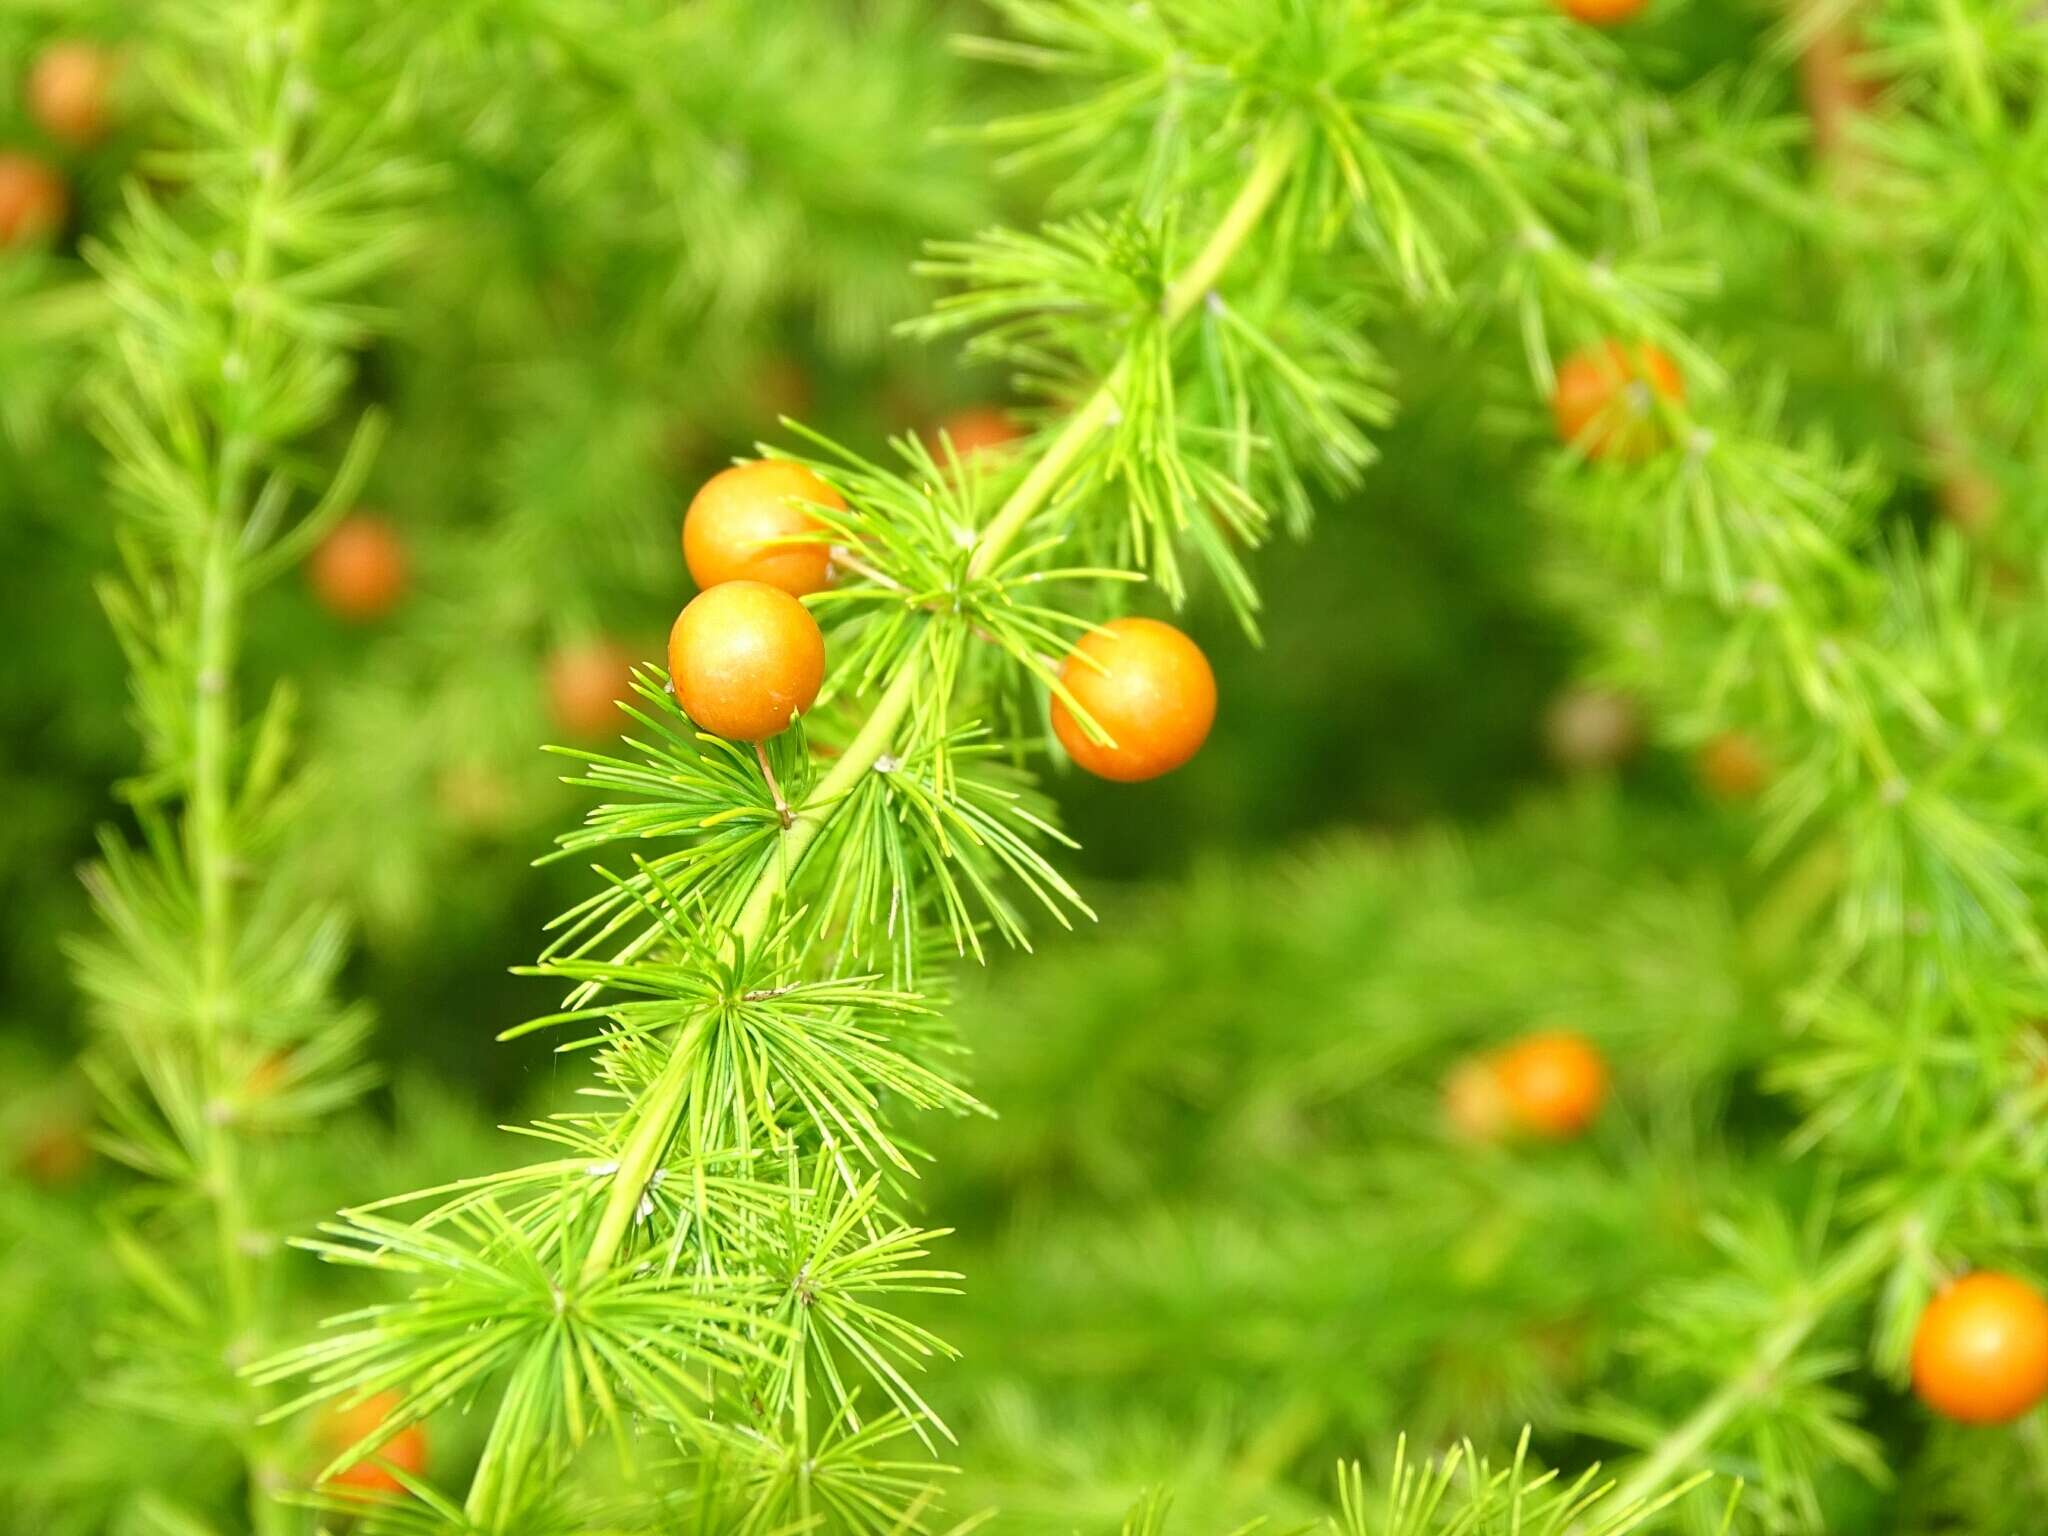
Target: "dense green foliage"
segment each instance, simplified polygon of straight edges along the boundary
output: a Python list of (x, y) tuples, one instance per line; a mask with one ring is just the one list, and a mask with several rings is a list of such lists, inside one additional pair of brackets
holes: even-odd
[[(772, 1532), (1129, 1529), (1218, 1529), (1260, 1516), (1331, 1532), (2024, 1531), (2048, 1498), (2048, 1420), (1965, 1431), (1905, 1396), (1907, 1347), (1925, 1299), (1961, 1268), (2033, 1269), (2043, 1241), (2042, 650), (2045, 21), (2020, 0), (1681, 5), (1598, 30), (1543, 0), (1003, 0), (999, 4), (325, 0), (0, 1), (0, 133), (60, 166), (77, 205), (57, 238), (0, 252), (0, 578), (23, 657), (0, 686), (7, 984), (0, 1339), (23, 1364), (0, 1389), (0, 1520), (30, 1531)], [(813, 601), (832, 659), (821, 707), (756, 756), (696, 732), (645, 664), (626, 731), (546, 761), (552, 663), (600, 641), (648, 659), (682, 596), (676, 513), (707, 470), (758, 440), (814, 465), (850, 504), (826, 517), (843, 577)], [(1087, 787), (1059, 768), (1044, 720), (1062, 649), (1099, 618), (1186, 607), (1223, 680), (1225, 721), (1205, 758), (1158, 787)], [(1554, 1027), (1590, 1037), (1615, 1075), (1593, 1134), (1565, 1145), (1459, 1134), (1443, 1086), (1479, 1052)], [(1634, 700), (1656, 748), (1636, 767), (1552, 725), (1552, 750), (1601, 781), (1473, 832), (1528, 788), (1538, 710), (1565, 668)], [(398, 528), (412, 569), (396, 610), (351, 629), (300, 588), (296, 568), (358, 504)], [(106, 138), (54, 138), (27, 83), (49, 42), (84, 36), (120, 50)], [(1622, 388), (1574, 443), (1548, 409), (1576, 353), (1612, 338), (1669, 354), (1684, 389)], [(946, 401), (1010, 398), (1024, 441), (959, 467), (934, 432)], [(1479, 1448), (1437, 1473), (1394, 1458), (1400, 1433)], [(382, 1428), (336, 1435), (330, 1402), (375, 1398)], [(1395, 832), (1327, 838), (1276, 865), (1273, 846), (1359, 819)], [(497, 983), (553, 908), (532, 981)], [(1756, 772), (1703, 797), (1731, 740)], [(493, 1105), (536, 1116), (511, 1139), (486, 1132)], [(1099, 875), (1177, 876), (1148, 897)], [(73, 1012), (82, 1068), (53, 1066)]]

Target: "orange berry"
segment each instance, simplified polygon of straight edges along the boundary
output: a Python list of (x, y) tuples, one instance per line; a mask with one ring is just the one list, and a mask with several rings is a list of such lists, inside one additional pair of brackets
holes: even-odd
[(30, 155), (0, 151), (0, 250), (50, 237), (62, 227), (68, 211), (68, 194), (62, 180), (50, 167)]
[(115, 61), (110, 52), (88, 42), (72, 41), (50, 44), (37, 58), (26, 85), (30, 113), (48, 135), (75, 148), (86, 148), (100, 139), (106, 131)]
[(685, 561), (693, 580), (704, 590), (731, 581), (759, 581), (799, 598), (829, 586), (830, 547), (824, 542), (783, 544), (777, 541), (823, 532), (823, 525), (803, 508), (805, 501), (843, 512), (847, 503), (816, 475), (800, 465), (772, 459), (731, 467), (710, 478), (694, 497), (683, 520), (682, 543)]
[(1178, 628), (1149, 618), (1119, 618), (1081, 638), (1062, 668), (1059, 680), (1078, 705), (1113, 739), (1109, 746), (1090, 738), (1064, 700), (1055, 696), (1050, 713), (1055, 734), (1074, 760), (1089, 773), (1118, 782), (1139, 782), (1160, 776), (1188, 762), (1205, 742), (1216, 715), (1217, 691), (1213, 673), (1202, 651)]
[(637, 658), (629, 648), (607, 638), (557, 649), (546, 663), (546, 688), (551, 716), (557, 728), (580, 739), (616, 735), (626, 723), (618, 702), (631, 697), (632, 668)]
[(965, 461), (985, 454), (997, 455), (1022, 439), (1025, 431), (1005, 409), (992, 406), (974, 406), (961, 409), (946, 418), (931, 439), (930, 449), (943, 465), (951, 460)]
[(733, 741), (758, 742), (786, 730), (793, 716), (811, 707), (822, 684), (826, 654), (819, 626), (801, 603), (776, 586), (745, 580), (723, 582), (700, 593), (683, 609), (671, 631), (667, 656), (678, 704), (700, 729)]
[(1599, 1113), (1607, 1092), (1607, 1070), (1601, 1054), (1580, 1035), (1564, 1032), (1531, 1034), (1507, 1046), (1496, 1058), (1496, 1068), (1513, 1123), (1519, 1129), (1545, 1138), (1566, 1139), (1582, 1133)]
[[(370, 1458), (358, 1461), (327, 1480), (326, 1487), (344, 1487), (370, 1493), (396, 1493), (404, 1491), (401, 1482), (384, 1466), (376, 1464), (379, 1459), (415, 1477), (423, 1475), (427, 1461), (427, 1440), (423, 1426), (413, 1423), (391, 1435)], [(375, 1434), (402, 1399), (396, 1391), (380, 1392), (356, 1404), (331, 1410), (320, 1423), (319, 1438), (331, 1454), (339, 1454)]]
[(1937, 1293), (1922, 1313), (1912, 1342), (1911, 1371), (1915, 1391), (1929, 1407), (1948, 1418), (1971, 1424), (2003, 1423), (2024, 1414), (2048, 1394), (2048, 1302), (2031, 1286), (2012, 1275), (1981, 1270), (1962, 1277)]
[(1573, 353), (1558, 368), (1553, 408), (1560, 437), (1592, 459), (1638, 460), (1649, 457), (1665, 444), (1666, 437), (1656, 417), (1655, 397), (1681, 402), (1685, 397), (1683, 378), (1668, 355), (1648, 343), (1629, 349), (1610, 339)]
[(1559, 9), (1577, 21), (1599, 26), (1613, 26), (1630, 19), (1645, 8), (1648, 0), (1553, 0)]
[(1697, 771), (1706, 788), (1717, 797), (1728, 800), (1752, 800), (1767, 787), (1771, 778), (1771, 765), (1753, 738), (1739, 730), (1719, 733), (1702, 746), (1697, 756)]
[(308, 578), (316, 599), (333, 615), (354, 622), (366, 622), (382, 617), (395, 607), (408, 584), (409, 564), (403, 542), (389, 523), (376, 516), (359, 512), (342, 519), (312, 554), (308, 567)]

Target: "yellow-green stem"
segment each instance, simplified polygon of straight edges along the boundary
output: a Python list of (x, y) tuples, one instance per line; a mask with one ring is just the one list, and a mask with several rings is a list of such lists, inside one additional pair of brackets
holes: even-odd
[[(915, 698), (920, 675), (915, 650), (881, 695), (858, 735), (794, 815), (773, 860), (762, 873), (741, 909), (734, 933), (743, 944), (758, 943), (766, 933), (778, 900), (845, 794), (888, 753)], [(667, 1064), (639, 1107), (580, 1274), (587, 1285), (609, 1271), (629, 1231), (644, 1188), (672, 1138), (684, 1108), (692, 1033), (679, 1038)], [(1206, 242), (1167, 290), (1160, 308), (1163, 322), (1175, 326), (1203, 301), (1253, 231), (1285, 183), (1304, 142), (1298, 124), (1277, 126), (1263, 145), (1246, 180)], [(1050, 502), (1072, 467), (1115, 413), (1122, 360), (1068, 421), (983, 530), (966, 569), (970, 579), (991, 571), (1024, 527)]]
[[(185, 837), (199, 903), (200, 1073), (206, 1099), (205, 1184), (213, 1209), (216, 1249), (231, 1351), (238, 1360), (258, 1355), (266, 1343), (253, 1242), (259, 1239), (245, 1194), (240, 1142), (221, 1110), (234, 1092), (223, 1037), (242, 1026), (233, 978), (236, 921), (232, 751), (237, 728), (234, 690), (241, 586), (238, 549), (257, 445), (243, 435), (229, 435), (218, 447), (213, 507), (195, 593), (194, 766), (186, 807)], [(241, 281), (260, 284), (269, 271), (268, 224), (283, 177), (290, 137), (282, 61), (274, 61), (269, 135), (241, 249)], [(274, 1428), (261, 1423), (264, 1393), (245, 1381), (250, 1410), (237, 1444), (246, 1469), (248, 1510), (256, 1536), (274, 1536), (289, 1529), (288, 1512), (274, 1497), (285, 1480)], [(246, 360), (254, 339), (254, 321), (245, 308), (232, 331), (235, 357)]]
[[(195, 597), (197, 622), (193, 684), (194, 766), (185, 818), (185, 837), (198, 901), (199, 1071), (205, 1097), (204, 1182), (210, 1200), (229, 1347), (236, 1363), (259, 1352), (262, 1343), (249, 1214), (237, 1138), (217, 1108), (230, 1098), (229, 1067), (222, 1039), (240, 1024), (233, 975), (235, 921), (231, 751), (235, 730), (233, 679), (238, 627), (234, 518), (222, 514), (208, 533)], [(282, 1507), (272, 1497), (281, 1469), (272, 1462), (272, 1432), (261, 1424), (256, 1389), (243, 1385), (252, 1402), (239, 1447), (246, 1465), (251, 1526), (260, 1534), (281, 1530)]]

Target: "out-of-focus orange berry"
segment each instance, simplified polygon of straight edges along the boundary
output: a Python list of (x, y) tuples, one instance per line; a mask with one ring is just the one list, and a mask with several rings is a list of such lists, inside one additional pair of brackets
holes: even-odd
[(1558, 368), (1553, 408), (1560, 437), (1592, 459), (1640, 460), (1665, 447), (1668, 437), (1657, 417), (1656, 398), (1683, 401), (1685, 390), (1682, 376), (1667, 354), (1648, 343), (1629, 348), (1612, 339), (1571, 354)]
[(546, 688), (551, 718), (558, 729), (576, 738), (588, 739), (617, 734), (626, 722), (618, 703), (631, 697), (632, 668), (638, 659), (630, 649), (607, 638), (559, 648), (547, 659)]
[(1727, 800), (1753, 800), (1770, 784), (1771, 764), (1754, 739), (1745, 732), (1729, 731), (1714, 736), (1701, 747), (1696, 762), (1701, 781), (1714, 796)]
[(1980, 1270), (1956, 1280), (1930, 1300), (1916, 1327), (1910, 1363), (1915, 1391), (1928, 1406), (1948, 1418), (1971, 1424), (2004, 1423), (2021, 1416), (2048, 1395), (2048, 1303), (2035, 1288), (2010, 1274)]
[(117, 64), (114, 54), (96, 45), (76, 40), (52, 43), (41, 52), (31, 70), (27, 86), (28, 109), (40, 127), (52, 137), (75, 148), (89, 147), (105, 135), (110, 115), (109, 105)]
[(68, 195), (64, 182), (55, 171), (35, 157), (15, 152), (0, 152), (0, 249), (29, 244), (55, 235), (62, 227), (68, 211)]
[(1606, 1099), (1608, 1075), (1605, 1062), (1599, 1051), (1580, 1035), (1567, 1032), (1547, 1032), (1529, 1035), (1506, 1046), (1496, 1057), (1495, 1065), (1515, 1128), (1550, 1139), (1567, 1139), (1582, 1133), (1594, 1120)]
[(402, 598), (409, 580), (409, 562), (403, 541), (387, 520), (361, 511), (345, 518), (333, 528), (310, 557), (307, 577), (317, 600), (333, 615), (358, 624), (386, 616)]
[[(379, 1460), (415, 1477), (423, 1475), (427, 1464), (427, 1438), (423, 1426), (414, 1423), (397, 1431), (374, 1452), (372, 1457), (358, 1461), (328, 1479), (325, 1486), (346, 1488), (369, 1493), (398, 1493), (404, 1491), (401, 1482)], [(377, 1433), (401, 1400), (399, 1392), (381, 1392), (353, 1405), (332, 1410), (321, 1421), (319, 1437), (331, 1454), (339, 1454)]]

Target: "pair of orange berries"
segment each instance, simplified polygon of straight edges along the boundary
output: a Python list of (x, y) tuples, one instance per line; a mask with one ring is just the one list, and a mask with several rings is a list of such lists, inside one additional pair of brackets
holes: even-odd
[(1589, 1041), (1575, 1033), (1561, 1031), (1532, 1034), (1466, 1062), (1453, 1071), (1444, 1084), (1444, 1112), (1455, 1130), (1474, 1139), (1492, 1140), (1510, 1132), (1553, 1140), (1568, 1140), (1583, 1133), (1597, 1116), (1608, 1094), (1608, 1070), (1603, 1056)]
[[(725, 470), (705, 484), (687, 510), (682, 536), (686, 565), (702, 591), (680, 613), (669, 640), (669, 669), (680, 707), (700, 728), (730, 740), (757, 743), (786, 729), (792, 717), (810, 708), (823, 682), (823, 634), (799, 599), (826, 589), (832, 577), (828, 527), (810, 509), (844, 512), (845, 500), (809, 470), (789, 462), (765, 460)], [(1187, 762), (1202, 745), (1213, 722), (1217, 698), (1213, 673), (1199, 648), (1178, 629), (1154, 620), (1124, 617), (1088, 634), (1075, 648), (1060, 674), (1064, 690), (1112, 739), (1107, 743), (1091, 738), (1064, 698), (1054, 700), (1054, 732), (1081, 767), (1104, 778), (1128, 783), (1157, 777)]]
[[(31, 117), (49, 137), (75, 148), (88, 148), (105, 134), (109, 116), (108, 103), (116, 65), (111, 53), (83, 41), (53, 43), (39, 55), (26, 80), (25, 98)], [(69, 193), (59, 173), (38, 157), (20, 152), (0, 153), (0, 249), (47, 238), (61, 228), (69, 210)]]
[[(381, 619), (396, 609), (411, 583), (411, 562), (404, 540), (388, 520), (369, 512), (357, 511), (342, 519), (317, 546), (308, 562), (307, 579), (317, 601), (332, 615), (352, 623), (367, 624)], [(545, 679), (546, 695), (552, 717), (562, 729), (578, 737), (595, 738), (616, 730), (620, 722), (616, 701), (628, 691), (637, 654), (617, 641), (602, 637), (556, 650), (547, 660)]]

